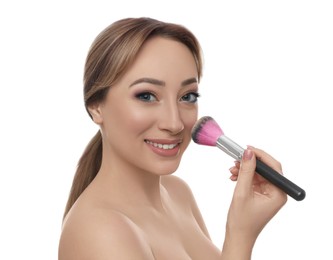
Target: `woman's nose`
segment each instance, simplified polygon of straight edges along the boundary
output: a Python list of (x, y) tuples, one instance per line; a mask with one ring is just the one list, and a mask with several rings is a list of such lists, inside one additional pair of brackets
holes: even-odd
[(177, 104), (171, 104), (169, 105), (164, 107), (163, 110), (160, 115), (159, 126), (160, 129), (165, 131), (169, 131), (172, 135), (175, 135), (181, 132), (184, 128), (184, 124), (181, 115), (180, 111)]

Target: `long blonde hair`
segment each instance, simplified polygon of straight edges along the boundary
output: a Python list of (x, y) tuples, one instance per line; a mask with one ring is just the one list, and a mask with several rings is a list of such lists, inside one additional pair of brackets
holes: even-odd
[[(86, 109), (90, 115), (87, 107), (97, 102), (102, 102), (111, 86), (124, 74), (136, 57), (141, 47), (146, 40), (154, 36), (166, 37), (182, 43), (191, 51), (196, 62), (199, 80), (202, 74), (202, 57), (200, 45), (195, 36), (186, 28), (181, 25), (159, 21), (151, 18), (141, 17), (143, 18), (127, 18), (115, 22), (103, 30), (96, 38), (91, 46), (87, 56), (84, 71), (84, 100)], [(79, 160), (67, 203), (64, 214), (65, 217), (75, 202), (81, 194), (96, 176), (100, 168), (102, 160), (102, 137), (99, 130), (86, 147), (84, 152)]]

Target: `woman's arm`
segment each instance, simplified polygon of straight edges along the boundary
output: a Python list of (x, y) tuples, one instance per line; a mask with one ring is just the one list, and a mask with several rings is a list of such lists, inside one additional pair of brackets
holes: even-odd
[(280, 163), (263, 151), (250, 146), (244, 153), (241, 163), (237, 163), (231, 170), (232, 175), (231, 179), (237, 181), (232, 201), (229, 209), (226, 228), (225, 241), (223, 247), (221, 259), (228, 260), (246, 260), (251, 259), (252, 250), (256, 240), (262, 230), (287, 201), (287, 195), (279, 189), (257, 174), (255, 174), (255, 162), (257, 157), (277, 171), (282, 173), (282, 169)]

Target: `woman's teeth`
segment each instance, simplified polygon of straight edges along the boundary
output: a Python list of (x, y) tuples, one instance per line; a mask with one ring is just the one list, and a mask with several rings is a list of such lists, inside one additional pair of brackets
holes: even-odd
[(164, 149), (166, 150), (175, 148), (178, 144), (161, 144), (152, 142), (148, 140), (145, 140), (145, 142), (149, 144), (159, 148)]

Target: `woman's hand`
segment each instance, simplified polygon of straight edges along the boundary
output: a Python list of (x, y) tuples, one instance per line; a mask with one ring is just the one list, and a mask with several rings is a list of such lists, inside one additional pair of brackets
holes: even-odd
[(241, 162), (236, 162), (234, 167), (230, 168), (231, 175), (230, 179), (237, 182), (228, 214), (226, 230), (226, 236), (223, 253), (232, 256), (235, 250), (239, 250), (245, 253), (243, 255), (239, 255), (239, 259), (250, 259), (251, 252), (256, 239), (265, 226), (281, 208), (287, 202), (287, 195), (282, 191), (259, 175), (255, 173), (256, 161), (256, 157), (277, 171), (282, 174), (282, 169), (280, 163), (263, 151), (249, 146), (245, 151)]

